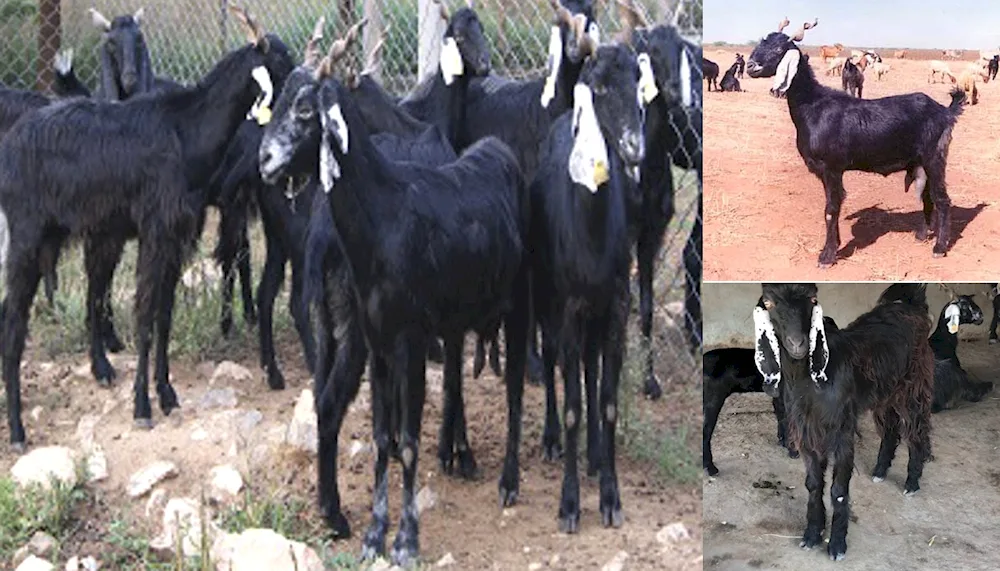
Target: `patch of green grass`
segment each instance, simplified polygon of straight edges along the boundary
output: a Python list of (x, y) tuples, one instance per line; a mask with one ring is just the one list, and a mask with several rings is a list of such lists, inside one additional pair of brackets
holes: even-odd
[(49, 490), (37, 485), (21, 489), (9, 478), (0, 476), (0, 561), (10, 561), (15, 551), (28, 542), (33, 534), (38, 531), (44, 531), (61, 543), (74, 531), (77, 522), (74, 515), (77, 507), (87, 499), (87, 491), (81, 487), (70, 487), (56, 482)]
[(239, 533), (250, 528), (268, 528), (290, 539), (314, 545), (327, 533), (317, 518), (312, 517), (313, 507), (311, 503), (302, 499), (274, 491), (260, 491), (248, 485), (240, 502), (233, 504), (220, 513), (218, 520), (220, 527), (231, 533)]

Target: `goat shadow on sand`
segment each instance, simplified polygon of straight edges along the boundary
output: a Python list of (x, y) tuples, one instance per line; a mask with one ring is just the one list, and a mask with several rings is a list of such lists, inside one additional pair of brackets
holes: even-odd
[[(840, 249), (837, 255), (838, 259), (845, 259), (851, 256), (857, 251), (872, 245), (882, 237), (890, 233), (910, 233), (914, 235), (923, 222), (923, 212), (919, 210), (910, 212), (896, 212), (877, 207), (867, 207), (847, 216), (845, 220), (853, 220), (851, 229), (852, 239)], [(973, 207), (964, 208), (953, 205), (951, 209), (952, 215), (952, 235), (949, 250), (953, 248), (959, 241), (965, 228), (986, 208), (987, 204), (980, 203)]]

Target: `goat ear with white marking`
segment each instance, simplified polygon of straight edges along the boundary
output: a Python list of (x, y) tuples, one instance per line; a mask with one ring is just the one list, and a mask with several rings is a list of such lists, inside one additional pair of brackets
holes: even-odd
[(754, 308), (753, 313), (755, 332), (755, 352), (754, 359), (758, 370), (764, 378), (766, 384), (778, 384), (781, 379), (781, 368), (778, 344), (777, 338), (768, 311), (764, 308), (762, 298)]
[(823, 312), (821, 306), (818, 304), (813, 307), (809, 337), (810, 361), (809, 359), (810, 374), (814, 382), (819, 383), (828, 381), (826, 370), (829, 360), (829, 349), (827, 339), (827, 335), (824, 326)]
[(950, 333), (955, 334), (959, 331), (961, 311), (957, 303), (952, 302), (948, 305), (945, 311), (945, 317), (947, 321), (947, 326)]

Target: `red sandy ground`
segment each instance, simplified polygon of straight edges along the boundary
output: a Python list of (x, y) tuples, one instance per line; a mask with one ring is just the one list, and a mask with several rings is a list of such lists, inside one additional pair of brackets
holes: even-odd
[[(1000, 84), (979, 85), (979, 105), (966, 107), (955, 128), (948, 160), (947, 183), (953, 205), (952, 246), (946, 258), (933, 259), (931, 243), (918, 243), (913, 236), (922, 215), (919, 197), (903, 192), (903, 173), (887, 176), (849, 171), (843, 179), (848, 194), (841, 211), (840, 233), (842, 242), (835, 267), (819, 270), (816, 262), (825, 238), (823, 185), (808, 172), (795, 146), (795, 132), (785, 100), (776, 100), (768, 94), (772, 79), (746, 79), (741, 80), (744, 93), (705, 92), (706, 134), (704, 280), (810, 280), (839, 281), (900, 280), (946, 280), (993, 281), (1000, 268), (995, 257), (1000, 241), (1000, 180), (996, 179), (1000, 156)], [(865, 77), (864, 97), (871, 98), (921, 91), (942, 103), (948, 103), (950, 84), (927, 84), (928, 64), (922, 59), (942, 58), (939, 50), (910, 50), (906, 60), (892, 59), (889, 49), (880, 52), (893, 69), (880, 83), (872, 72)], [(723, 74), (738, 52), (748, 56), (751, 47), (705, 48), (705, 56), (719, 64)], [(840, 88), (840, 78), (817, 72), (823, 84)], [(966, 65), (964, 61), (946, 60), (955, 74)], [(812, 55), (814, 69), (823, 69), (817, 55)], [(974, 59), (974, 52), (966, 52), (963, 59)]]

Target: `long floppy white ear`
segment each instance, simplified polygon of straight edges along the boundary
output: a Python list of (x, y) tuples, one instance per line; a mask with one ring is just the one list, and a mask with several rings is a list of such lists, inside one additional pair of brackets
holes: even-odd
[(821, 306), (818, 304), (813, 307), (809, 337), (810, 363), (810, 374), (815, 383), (828, 382), (828, 378), (826, 374), (826, 369), (829, 362), (829, 350), (826, 333), (823, 321), (823, 312)]
[(572, 127), (574, 141), (568, 163), (568, 170), (572, 180), (585, 187), (592, 193), (596, 193), (599, 187), (609, 179), (609, 160), (605, 140), (601, 131), (594, 107), (592, 90), (585, 83), (578, 83), (574, 88), (574, 105)]
[(333, 119), (330, 113), (324, 112), (320, 112), (320, 119), (321, 125), (320, 164), (319, 173), (321, 182), (324, 192), (328, 194), (332, 189), (337, 179), (340, 179), (340, 168), (332, 149), (332, 144), (340, 144), (333, 140), (337, 137), (331, 134), (330, 124)]
[(764, 378), (766, 384), (779, 383), (781, 379), (781, 366), (777, 338), (767, 310), (759, 305), (754, 307), (753, 314), (755, 330), (755, 364)]
[(959, 331), (961, 311), (957, 303), (952, 302), (947, 307), (945, 311), (945, 315), (949, 332), (955, 335)]
[(793, 79), (797, 72), (801, 54), (799, 50), (794, 48), (790, 48), (783, 57), (777, 68), (772, 89), (781, 93), (786, 92), (790, 86)]

